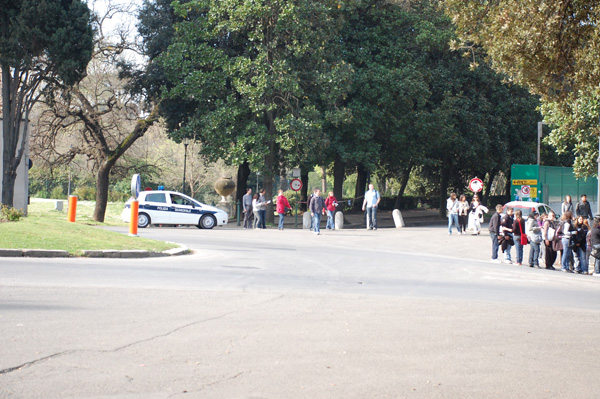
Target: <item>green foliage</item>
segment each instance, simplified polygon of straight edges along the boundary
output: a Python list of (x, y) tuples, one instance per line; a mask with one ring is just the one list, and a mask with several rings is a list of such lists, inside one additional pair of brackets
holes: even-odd
[(24, 215), (23, 211), (19, 209), (16, 209), (12, 207), (4, 205), (2, 205), (0, 209), (0, 213), (1, 219), (3, 219), (10, 222), (16, 222), (20, 220)]
[(61, 186), (57, 186), (52, 189), (52, 190), (50, 197), (54, 199), (60, 199), (64, 198), (64, 191), (62, 187)]
[(73, 194), (77, 196), (79, 200), (83, 200), (92, 201), (96, 199), (96, 192), (95, 188), (88, 186), (80, 186), (75, 189), (75, 190)]

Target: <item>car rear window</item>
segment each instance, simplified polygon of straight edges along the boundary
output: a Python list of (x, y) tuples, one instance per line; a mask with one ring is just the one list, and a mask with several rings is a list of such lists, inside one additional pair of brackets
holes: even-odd
[(153, 193), (151, 194), (147, 194), (146, 197), (146, 202), (166, 203), (165, 193)]

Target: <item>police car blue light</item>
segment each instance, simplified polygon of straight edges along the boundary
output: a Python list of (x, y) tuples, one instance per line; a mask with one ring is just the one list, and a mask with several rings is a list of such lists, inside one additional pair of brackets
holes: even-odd
[[(138, 228), (144, 228), (152, 224), (155, 225), (161, 224), (168, 225), (194, 225), (200, 228), (207, 229), (211, 229), (215, 226), (222, 226), (227, 224), (228, 220), (228, 214), (224, 211), (218, 208), (201, 203), (190, 197), (178, 192), (170, 191), (141, 191), (138, 198), (139, 204)], [(126, 202), (125, 207), (122, 213), (122, 218), (124, 222), (129, 223), (131, 215), (131, 199)]]

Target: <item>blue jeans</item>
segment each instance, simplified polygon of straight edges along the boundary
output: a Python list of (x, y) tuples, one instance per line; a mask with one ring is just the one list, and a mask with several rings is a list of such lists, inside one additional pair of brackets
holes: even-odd
[(460, 232), (460, 229), (458, 221), (458, 214), (449, 214), (448, 217), (448, 231), (450, 235), (452, 232), (452, 226), (453, 224), (456, 228), (457, 232), (461, 233)]
[(504, 252), (504, 259), (508, 261), (512, 261), (511, 255), (511, 251), (512, 245), (508, 245), (506, 248), (506, 250)]
[(278, 229), (282, 230), (284, 226), (284, 215), (283, 213), (279, 213), (279, 222)]
[(561, 269), (564, 270), (570, 270), (570, 267), (569, 262), (572, 256), (572, 249), (569, 248), (569, 238), (564, 238), (564, 237), (561, 239), (562, 243), (563, 249), (561, 261)]
[(533, 242), (530, 242), (529, 264), (531, 266), (539, 266), (539, 262), (540, 244), (537, 244)]
[(577, 272), (588, 272), (588, 267), (586, 254), (586, 250), (580, 246), (573, 250), (573, 251), (579, 262), (575, 264), (578, 266), (576, 269)]
[(327, 220), (326, 229), (335, 229), (335, 225), (334, 218), (335, 211), (333, 211), (327, 210)]
[(498, 235), (494, 233), (490, 233), (490, 235), (492, 242), (492, 258), (490, 259), (494, 260), (498, 259), (498, 252), (499, 248)]
[(594, 274), (600, 274), (600, 259), (594, 258), (592, 256), (592, 259), (594, 259)]
[(313, 231), (316, 233), (320, 233), (320, 227), (321, 213), (317, 212), (315, 212), (313, 217), (312, 219)]
[(377, 212), (377, 207), (367, 207), (366, 210), (366, 225), (367, 229), (377, 228), (377, 220), (376, 216)]
[(513, 239), (515, 243), (516, 253), (516, 263), (522, 264), (523, 258), (523, 245), (521, 245), (521, 236), (519, 235), (515, 235), (514, 234)]
[(266, 210), (259, 210), (259, 221), (258, 228), (266, 229)]

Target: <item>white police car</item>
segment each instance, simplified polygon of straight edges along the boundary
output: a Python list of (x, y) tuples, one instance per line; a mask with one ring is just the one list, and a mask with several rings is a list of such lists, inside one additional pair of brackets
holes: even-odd
[[(228, 214), (224, 211), (215, 207), (203, 204), (190, 197), (178, 192), (177, 191), (143, 191), (139, 193), (138, 200), (139, 201), (138, 224), (138, 228), (145, 228), (151, 224), (186, 225), (194, 225), (200, 228), (207, 229), (211, 229), (215, 226), (219, 226), (226, 225), (228, 221)], [(126, 203), (121, 216), (124, 222), (129, 223), (131, 216), (131, 197)]]

